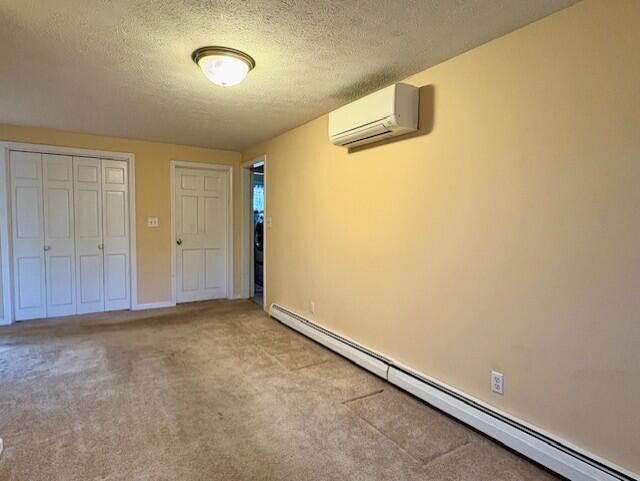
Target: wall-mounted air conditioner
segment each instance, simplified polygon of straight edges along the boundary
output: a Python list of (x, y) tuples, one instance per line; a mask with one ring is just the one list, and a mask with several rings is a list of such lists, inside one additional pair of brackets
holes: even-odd
[(416, 131), (418, 126), (419, 91), (417, 87), (407, 84), (399, 83), (390, 86), (351, 103), (334, 111), (329, 114), (329, 136), (332, 144), (348, 147), (353, 147)]

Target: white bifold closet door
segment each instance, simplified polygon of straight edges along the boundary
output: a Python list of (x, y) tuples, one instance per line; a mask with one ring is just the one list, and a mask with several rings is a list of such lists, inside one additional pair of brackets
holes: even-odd
[(102, 160), (102, 195), (104, 263), (105, 305), (105, 311), (125, 309), (130, 308), (130, 279), (129, 264), (130, 260), (129, 237), (129, 224), (127, 163), (123, 161), (109, 160)]
[(129, 237), (127, 162), (122, 161), (75, 157), (74, 161), (76, 202), (76, 233), (78, 313), (85, 313), (125, 309), (130, 306)]
[(102, 171), (100, 159), (75, 157), (74, 164), (76, 245), (77, 307), (77, 314), (105, 311), (104, 297), (103, 239), (102, 214)]
[(12, 193), (13, 257), (16, 320), (20, 320), (130, 308), (130, 270), (127, 163), (122, 161), (11, 151), (10, 162)]
[(13, 272), (15, 295), (14, 307), (16, 319), (21, 320), (46, 317), (45, 250), (44, 218), (43, 209), (42, 153), (10, 152), (10, 163), (12, 194), (12, 230)]
[(46, 303), (46, 313), (48, 317), (76, 314), (75, 295), (76, 283), (75, 274), (74, 205), (73, 199), (74, 194), (72, 156), (42, 154), (44, 209), (45, 263)]

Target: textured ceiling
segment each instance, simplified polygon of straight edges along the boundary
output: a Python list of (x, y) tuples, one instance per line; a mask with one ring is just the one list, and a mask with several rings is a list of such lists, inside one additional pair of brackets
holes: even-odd
[[(247, 1), (163, 0), (0, 0), (0, 121), (117, 136), (228, 149), (239, 150), (319, 116), (362, 95), (414, 73), (573, 4), (577, 0), (251, 0)], [(241, 85), (224, 89), (209, 83), (189, 57), (194, 48), (207, 45), (222, 45), (244, 50), (255, 58), (258, 65)]]

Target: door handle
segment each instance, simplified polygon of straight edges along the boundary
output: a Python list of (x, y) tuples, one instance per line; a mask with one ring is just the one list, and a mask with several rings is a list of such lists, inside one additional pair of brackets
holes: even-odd
[(51, 246), (50, 245), (46, 245), (45, 244), (44, 249), (45, 252), (51, 250)]
[(98, 244), (98, 246), (97, 246), (99, 250), (103, 250), (104, 248), (104, 244)]
[(178, 246), (182, 245), (182, 239), (178, 238), (176, 242)]

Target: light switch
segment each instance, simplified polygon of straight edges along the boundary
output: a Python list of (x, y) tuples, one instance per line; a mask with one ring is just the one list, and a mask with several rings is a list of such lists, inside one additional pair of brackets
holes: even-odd
[(148, 217), (147, 220), (147, 226), (150, 227), (158, 227), (159, 223), (158, 218), (156, 217)]

